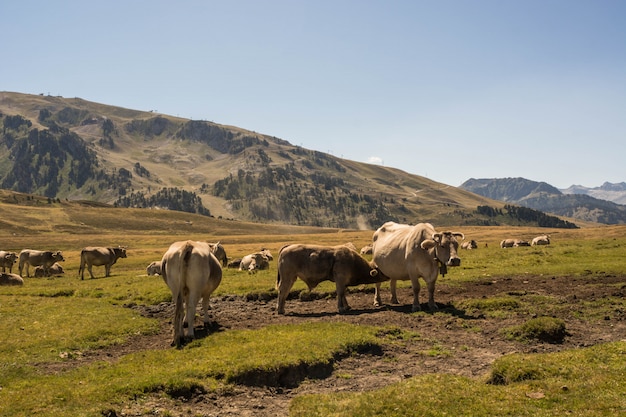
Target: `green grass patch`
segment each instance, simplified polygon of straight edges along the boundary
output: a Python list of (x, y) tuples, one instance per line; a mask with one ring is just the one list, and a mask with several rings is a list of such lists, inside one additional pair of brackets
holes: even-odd
[(494, 365), (489, 384), (465, 377), (439, 374), (421, 376), (371, 392), (346, 394), (308, 395), (296, 397), (290, 404), (290, 416), (324, 417), (337, 416), (366, 417), (383, 416), (454, 416), (458, 417), (507, 416), (541, 416), (570, 415), (594, 417), (623, 415), (626, 411), (626, 398), (623, 394), (626, 390), (626, 343), (619, 342), (552, 354), (534, 355), (510, 355), (497, 360)]
[(358, 351), (368, 350), (379, 343), (376, 328), (337, 323), (307, 323), (293, 326), (271, 326), (258, 330), (247, 330), (215, 333), (203, 339), (196, 340), (182, 349), (169, 349), (162, 351), (144, 351), (125, 356), (115, 363), (97, 363), (56, 375), (40, 375), (32, 368), (27, 369), (20, 375), (15, 373), (3, 382), (0, 392), (0, 414), (4, 416), (32, 415), (43, 411), (47, 416), (96, 415), (108, 408), (118, 406), (129, 399), (156, 393), (173, 397), (184, 397), (200, 392), (208, 392), (230, 383), (253, 383), (284, 374), (283, 369), (293, 369), (297, 377), (297, 370), (303, 367), (321, 367), (330, 366), (336, 357)]
[(538, 340), (553, 343), (561, 343), (567, 335), (566, 325), (563, 320), (556, 318), (543, 316), (531, 319), (521, 325), (503, 329), (503, 332), (507, 338), (522, 341)]

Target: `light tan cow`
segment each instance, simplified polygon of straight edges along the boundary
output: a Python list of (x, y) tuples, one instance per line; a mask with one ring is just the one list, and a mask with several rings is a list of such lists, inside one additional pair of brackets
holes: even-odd
[(478, 247), (477, 242), (474, 240), (469, 240), (471, 241), (463, 242), (461, 244), (461, 248), (464, 249), (468, 250), (477, 249)]
[(209, 243), (210, 248), (215, 257), (221, 262), (223, 267), (227, 267), (228, 260), (226, 252), (223, 246), (220, 242), (216, 242), (218, 243)]
[(50, 267), (46, 272), (42, 266), (37, 266), (34, 271), (34, 276), (37, 277), (44, 277), (59, 276), (64, 274), (64, 270), (63, 268), (59, 263), (55, 262), (54, 264), (50, 266)]
[[(205, 327), (208, 327), (209, 321), (208, 309), (210, 308), (209, 301), (210, 294), (220, 285), (222, 277), (222, 270), (219, 262), (212, 252), (207, 242), (187, 241), (174, 242), (165, 253), (161, 262), (163, 279), (170, 289), (175, 303), (174, 326), (174, 339), (171, 345), (182, 346), (186, 340), (194, 338), (194, 320), (197, 303), (202, 299), (202, 305)], [(187, 337), (184, 332), (184, 321), (187, 321)]]
[(364, 255), (368, 254), (372, 254), (372, 245), (367, 245), (363, 247), (362, 247), (360, 251), (361, 254)]
[(0, 265), (2, 268), (2, 272), (6, 272), (6, 268), (10, 269), (9, 270), (9, 273), (12, 273), (12, 269), (13, 265), (17, 262), (18, 256), (18, 254), (14, 252), (4, 251), (0, 251)]
[(23, 277), (23, 268), (26, 267), (26, 276), (30, 278), (29, 269), (30, 265), (34, 267), (41, 266), (47, 275), (48, 273), (48, 269), (56, 262), (64, 261), (64, 257), (60, 251), (53, 252), (51, 251), (44, 251), (25, 249), (19, 253), (19, 275)]
[[(459, 266), (461, 261), (457, 254), (458, 244), (457, 238), (464, 239), (464, 234), (457, 232), (437, 232), (430, 223), (421, 223), (413, 226), (391, 222), (387, 222), (373, 233), (373, 261), (385, 275), (390, 277), (391, 302), (397, 305), (396, 280), (411, 280), (414, 297), (412, 310), (417, 311), (421, 309), (419, 298), (420, 284), (418, 278), (422, 277), (427, 284), (429, 297), (428, 305), (431, 310), (436, 310), (437, 306), (434, 299), (435, 284), (439, 273), (443, 276), (447, 273), (447, 266)], [(381, 305), (380, 284), (376, 284), (375, 305)]]
[(91, 279), (95, 279), (91, 268), (94, 266), (105, 266), (105, 277), (109, 277), (112, 265), (116, 263), (119, 258), (126, 258), (127, 256), (125, 247), (86, 247), (81, 250), (81, 256), (79, 269), (79, 273), (82, 281), (84, 277), (85, 266), (90, 275)]
[(269, 263), (273, 258), (270, 251), (267, 249), (261, 249), (261, 251), (251, 254), (244, 256), (239, 264), (239, 270), (252, 272), (256, 270), (262, 270), (269, 269)]
[(284, 314), (284, 306), (288, 295), (297, 278), (302, 279), (307, 285), (310, 290), (314, 289), (320, 282), (328, 280), (335, 282), (337, 296), (338, 312), (343, 313), (350, 309), (345, 295), (346, 287), (351, 286), (376, 283), (388, 280), (373, 263), (367, 261), (356, 252), (344, 245), (334, 246), (326, 246), (299, 244), (292, 244), (284, 247), (280, 250), (277, 265), (278, 270), (276, 287), (278, 291), (277, 314)]
[(529, 242), (524, 240), (518, 239), (505, 239), (501, 241), (500, 246), (502, 248), (518, 247), (523, 246), (530, 246)]
[(538, 236), (532, 239), (531, 244), (532, 246), (539, 245), (549, 245), (550, 243), (550, 236), (548, 235), (541, 235), (543, 236)]
[(154, 261), (150, 263), (146, 269), (146, 272), (148, 276), (161, 275), (161, 261)]

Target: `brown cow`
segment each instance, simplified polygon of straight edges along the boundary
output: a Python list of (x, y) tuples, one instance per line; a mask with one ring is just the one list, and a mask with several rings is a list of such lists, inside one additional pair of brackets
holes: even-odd
[(125, 248), (119, 247), (115, 248), (111, 247), (86, 247), (81, 250), (81, 257), (79, 269), (79, 273), (82, 281), (84, 278), (84, 272), (86, 267), (92, 279), (95, 279), (92, 270), (92, 266), (105, 266), (105, 277), (109, 277), (111, 268), (119, 258), (126, 258), (127, 256)]
[[(390, 278), (391, 302), (397, 305), (396, 280), (411, 280), (414, 296), (412, 311), (420, 311), (419, 295), (420, 287), (419, 278), (422, 277), (427, 284), (429, 297), (429, 309), (434, 310), (438, 308), (434, 300), (435, 283), (439, 273), (443, 275), (447, 274), (447, 266), (459, 266), (461, 261), (457, 254), (458, 244), (457, 237), (463, 239), (464, 234), (456, 232), (437, 232), (430, 223), (421, 223), (413, 226), (391, 222), (387, 222), (373, 234), (373, 261), (385, 275)], [(381, 305), (380, 290), (380, 284), (376, 284), (375, 305)]]
[(12, 273), (12, 269), (13, 265), (17, 262), (18, 257), (17, 253), (13, 252), (5, 251), (0, 251), (0, 265), (2, 268), (2, 272), (6, 272), (6, 268), (10, 269), (9, 270), (9, 273)]
[(0, 286), (10, 286), (14, 285), (16, 286), (20, 286), (24, 284), (24, 281), (22, 277), (16, 274), (10, 273), (6, 273), (2, 272), (1, 274), (0, 272)]
[(207, 242), (181, 241), (172, 244), (162, 258), (162, 276), (172, 293), (172, 298), (175, 303), (174, 328), (174, 338), (172, 345), (179, 347), (185, 342), (186, 338), (184, 334), (184, 322), (186, 318), (187, 325), (188, 339), (194, 339), (194, 321), (197, 302), (202, 298), (202, 304), (205, 328), (209, 322), (208, 312), (210, 295), (220, 284), (222, 277), (222, 270), (219, 262), (210, 249)]
[(338, 311), (342, 313), (350, 309), (345, 295), (346, 287), (374, 283), (388, 280), (373, 263), (367, 261), (356, 252), (343, 245), (329, 247), (325, 246), (298, 244), (284, 246), (280, 251), (277, 266), (278, 270), (276, 287), (278, 291), (277, 314), (284, 314), (284, 307), (287, 296), (297, 278), (302, 279), (307, 285), (310, 290), (314, 289), (320, 282), (328, 280), (335, 282), (336, 287)]
[(64, 261), (63, 254), (59, 251), (56, 252), (25, 249), (19, 253), (19, 275), (23, 277), (23, 268), (26, 267), (26, 276), (30, 278), (29, 271), (29, 266), (42, 266), (46, 274), (49, 268), (56, 262)]

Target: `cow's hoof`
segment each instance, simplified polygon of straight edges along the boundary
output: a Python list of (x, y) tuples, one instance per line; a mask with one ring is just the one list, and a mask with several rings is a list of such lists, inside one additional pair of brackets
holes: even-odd
[(412, 312), (417, 312), (421, 311), (421, 306), (419, 305), (413, 305), (412, 308)]

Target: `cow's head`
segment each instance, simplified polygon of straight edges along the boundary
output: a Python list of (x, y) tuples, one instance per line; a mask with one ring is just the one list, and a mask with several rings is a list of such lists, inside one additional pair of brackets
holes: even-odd
[(390, 280), (390, 278), (383, 273), (376, 264), (372, 261), (368, 262), (368, 263), (370, 267), (370, 276), (376, 279), (376, 282), (382, 282)]
[(121, 247), (113, 248), (113, 250), (117, 258), (127, 258), (126, 249), (127, 248), (123, 247), (119, 246)]
[(432, 239), (426, 239), (421, 244), (422, 249), (432, 252), (432, 254), (441, 264), (449, 266), (460, 266), (461, 260), (458, 256), (457, 252), (459, 243), (458, 243), (457, 238), (464, 239), (463, 233), (457, 232), (443, 232), (433, 234)]
[(52, 256), (56, 263), (57, 262), (63, 261), (65, 260), (63, 256), (61, 251), (54, 252)]

